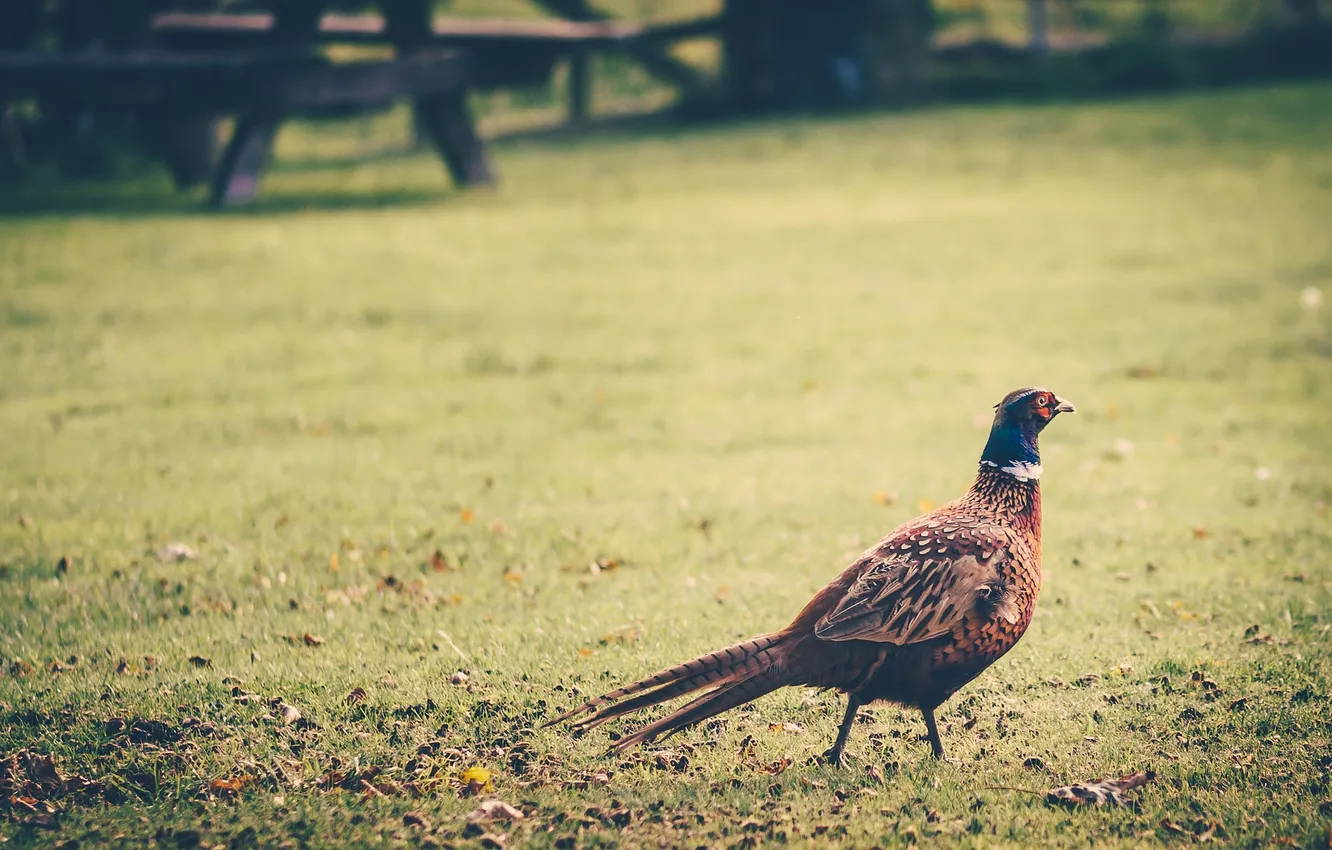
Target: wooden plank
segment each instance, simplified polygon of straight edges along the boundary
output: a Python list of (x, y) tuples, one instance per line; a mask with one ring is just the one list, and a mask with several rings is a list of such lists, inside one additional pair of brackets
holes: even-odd
[(373, 106), (396, 97), (416, 97), (464, 90), (467, 84), (466, 58), (457, 51), (427, 50), (402, 59), (334, 64), (300, 51), (254, 52), (247, 54), (203, 54), (145, 51), (122, 53), (80, 52), (0, 52), (0, 88), (12, 94), (38, 95), (63, 100), (109, 104), (154, 106), (166, 103), (186, 111), (224, 112), (259, 104), (268, 111)]
[(465, 91), (467, 83), (466, 65), (461, 54), (453, 51), (422, 51), (402, 59), (336, 64), (290, 72), (276, 87), (279, 91), (274, 96), (281, 108), (296, 111), (337, 107), (373, 107), (402, 97), (413, 98)]
[(245, 105), (265, 80), (271, 80), (297, 67), (319, 61), (308, 55), (289, 52), (255, 51), (242, 54), (192, 54), (145, 50), (122, 52), (82, 51), (44, 51), (0, 52), (0, 88), (14, 95), (30, 95), (61, 101), (117, 106), (153, 106), (168, 103), (188, 111), (195, 102), (212, 111), (227, 111)]
[[(546, 41), (613, 44), (632, 39), (646, 30), (640, 25), (611, 21), (469, 19), (452, 17), (436, 17), (430, 27), (431, 40), (440, 43), (472, 43), (494, 40)], [(212, 33), (262, 35), (272, 30), (274, 18), (271, 13), (227, 13), (165, 12), (154, 16), (152, 23), (153, 31), (166, 36)], [(319, 40), (355, 43), (383, 43), (391, 39), (385, 19), (378, 15), (353, 15), (330, 13), (323, 16), (318, 29)]]

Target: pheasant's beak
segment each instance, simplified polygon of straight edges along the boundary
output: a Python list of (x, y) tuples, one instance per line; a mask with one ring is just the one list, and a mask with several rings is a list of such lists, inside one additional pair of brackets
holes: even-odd
[(1068, 400), (1056, 397), (1057, 404), (1054, 408), (1055, 413), (1075, 413), (1077, 408), (1070, 402)]

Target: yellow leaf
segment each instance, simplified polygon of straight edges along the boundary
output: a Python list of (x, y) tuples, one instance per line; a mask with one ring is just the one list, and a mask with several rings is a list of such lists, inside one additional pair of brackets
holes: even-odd
[(462, 508), (459, 512), (459, 518), (462, 523), (466, 525), (470, 525), (474, 518), (474, 512), (469, 508)]
[(464, 793), (473, 794), (493, 790), (493, 774), (487, 769), (478, 765), (470, 767), (460, 773), (459, 778), (463, 785)]
[(339, 554), (335, 552), (330, 556), (329, 563), (329, 570), (335, 573), (339, 571)]
[(579, 657), (585, 658), (593, 656), (593, 651), (589, 648), (579, 648), (578, 653)]
[(628, 644), (637, 642), (641, 636), (641, 630), (633, 626), (628, 626), (604, 635), (600, 640), (601, 645), (609, 645), (615, 643)]
[(506, 582), (512, 585), (516, 585), (522, 583), (522, 573), (511, 570), (505, 572), (503, 577)]

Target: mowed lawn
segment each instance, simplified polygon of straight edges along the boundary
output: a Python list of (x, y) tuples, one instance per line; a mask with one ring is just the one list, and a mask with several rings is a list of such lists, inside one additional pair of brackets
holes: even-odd
[[(397, 844), (582, 846), (895, 845), (931, 840), (968, 846), (1219, 841), (1324, 847), (1332, 820), (1332, 336), (1332, 85), (1090, 104), (964, 108), (497, 145), (501, 189), (457, 196), (427, 153), (360, 163), (312, 159), (306, 148), (338, 142), (337, 127), (294, 128), (257, 206), (214, 216), (170, 195), (162, 178), (90, 192), (85, 216), (54, 193), (37, 216), (5, 211), (0, 233), (0, 842), (181, 846)], [(540, 724), (587, 694), (785, 623), (813, 592), (881, 534), (969, 485), (994, 404), (1010, 388), (1042, 384), (1078, 403), (1044, 437), (1045, 579), (1035, 622), (1019, 646), (940, 710), (948, 761), (932, 761), (917, 714), (876, 705), (855, 728), (844, 771), (814, 763), (841, 719), (840, 697), (794, 688), (623, 759), (602, 756), (620, 721), (577, 740)], [(1067, 811), (1027, 792), (1152, 769), (1133, 809)], [(527, 813), (523, 820), (470, 822), (467, 815), (493, 795)]]

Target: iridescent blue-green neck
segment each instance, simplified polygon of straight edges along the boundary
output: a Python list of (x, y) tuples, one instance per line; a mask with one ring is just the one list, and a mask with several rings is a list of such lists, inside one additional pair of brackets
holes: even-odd
[(1037, 439), (1038, 434), (1034, 423), (1029, 421), (1024, 423), (1016, 422), (995, 423), (981, 457), (982, 464), (992, 464), (997, 467), (1029, 466), (1040, 467), (1040, 458)]

